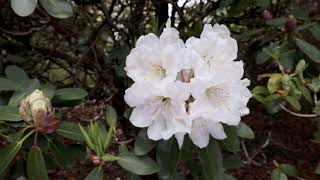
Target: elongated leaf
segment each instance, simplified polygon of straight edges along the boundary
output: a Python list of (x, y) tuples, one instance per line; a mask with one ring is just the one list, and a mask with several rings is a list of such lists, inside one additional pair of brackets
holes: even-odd
[(320, 40), (320, 25), (318, 24), (315, 25), (311, 28), (310, 29), (311, 34), (312, 32), (313, 37), (315, 37), (319, 42)]
[(242, 160), (239, 157), (233, 156), (225, 158), (223, 160), (223, 165), (225, 169), (230, 169), (241, 168), (244, 164)]
[(40, 2), (44, 9), (52, 16), (58, 18), (67, 18), (72, 16), (73, 14), (73, 10), (71, 5), (68, 1), (64, 0), (40, 0)]
[(206, 180), (222, 180), (224, 179), (224, 175), (223, 162), (222, 156), (219, 145), (215, 139), (211, 138), (209, 145), (205, 148), (199, 150), (199, 157), (200, 161), (204, 174)]
[(287, 22), (287, 18), (285, 17), (279, 17), (281, 18), (277, 18), (267, 21), (266, 24), (270, 26), (282, 26)]
[(1, 153), (0, 160), (0, 176), (5, 174), (2, 173), (4, 173), (6, 169), (9, 165), (13, 159), (19, 151), (22, 145), (23, 144), (19, 142), (15, 142), (0, 150), (0, 155)]
[(158, 142), (156, 152), (156, 158), (157, 162), (160, 167), (160, 171), (158, 173), (159, 177), (162, 178), (170, 177), (172, 176), (174, 172), (176, 167), (179, 160), (179, 156), (180, 152), (179, 153), (179, 148), (174, 138), (172, 138), (166, 141), (162, 140)]
[(282, 171), (289, 176), (299, 176), (299, 171), (297, 170), (295, 166), (288, 164), (282, 164), (279, 166)]
[(156, 162), (151, 159), (150, 157), (144, 156), (136, 156), (135, 154), (131, 153), (122, 153), (118, 155), (122, 159), (117, 161), (120, 166), (129, 171), (136, 174), (141, 175), (149, 175), (157, 172), (158, 170), (159, 172), (159, 168)]
[(104, 174), (103, 169), (101, 167), (97, 167), (93, 169), (90, 173), (84, 180), (103, 180)]
[(11, 6), (14, 12), (20, 16), (24, 17), (29, 15), (33, 13), (35, 9), (37, 4), (37, 0), (11, 0)]
[(40, 84), (38, 80), (36, 79), (30, 79), (21, 83), (17, 88), (15, 92), (12, 97), (11, 97), (9, 102), (9, 106), (17, 106), (24, 97), (30, 94), (35, 90), (39, 88)]
[(16, 90), (16, 89), (19, 84), (19, 83), (13, 81), (8, 79), (0, 78), (0, 91), (5, 90), (12, 91)]
[(272, 171), (271, 179), (274, 180), (287, 180), (288, 179), (285, 173), (282, 172), (281, 169), (277, 168)]
[(65, 122), (61, 123), (56, 131), (58, 134), (68, 139), (74, 140), (77, 141), (85, 141), (80, 130), (78, 125), (74, 123), (70, 122)]
[(115, 156), (108, 154), (104, 154), (101, 159), (104, 161), (114, 161), (121, 160), (121, 157)]
[(115, 124), (117, 120), (117, 114), (114, 108), (108, 104), (106, 106), (106, 118), (107, 122), (110, 127), (113, 126), (114, 122)]
[(0, 106), (0, 120), (9, 121), (20, 121), (23, 119), (20, 116), (18, 108), (9, 106)]
[(237, 130), (237, 127), (231, 126), (225, 126), (225, 132), (227, 136), (227, 138), (223, 140), (223, 144), (226, 149), (231, 152), (235, 152), (240, 151), (240, 143)]
[(47, 83), (43, 85), (40, 87), (40, 90), (42, 90), (45, 96), (49, 98), (50, 99), (52, 99), (55, 93), (56, 89), (55, 85), (54, 85), (50, 83)]
[(53, 104), (56, 106), (73, 106), (79, 104), (88, 94), (86, 91), (80, 88), (65, 88), (57, 90), (53, 98), (52, 99)]
[(134, 153), (139, 156), (141, 156), (146, 154), (151, 151), (154, 147), (155, 146), (155, 142), (149, 139), (147, 135), (147, 129), (142, 129), (139, 133), (136, 139), (134, 146)]
[(274, 93), (275, 92), (279, 89), (282, 77), (282, 75), (280, 74), (272, 74), (268, 81), (267, 87), (270, 93)]
[(311, 44), (301, 39), (297, 38), (296, 39), (295, 38), (296, 42), (296, 43), (300, 50), (305, 54), (313, 61), (317, 63), (320, 63), (320, 52), (318, 48)]
[(301, 109), (301, 105), (299, 101), (296, 97), (290, 96), (288, 96), (285, 98), (288, 103), (297, 110), (300, 111)]
[(20, 68), (16, 66), (12, 65), (11, 66), (7, 66), (5, 70), (6, 77), (11, 80), (16, 82), (20, 83), (24, 81), (29, 79), (28, 75)]
[(38, 147), (32, 147), (28, 154), (27, 165), (28, 180), (48, 180), (48, 177), (46, 168), (43, 156), (40, 148)]
[(239, 126), (237, 128), (237, 132), (239, 137), (250, 139), (254, 139), (255, 136), (253, 132), (249, 126), (242, 122), (240, 122)]

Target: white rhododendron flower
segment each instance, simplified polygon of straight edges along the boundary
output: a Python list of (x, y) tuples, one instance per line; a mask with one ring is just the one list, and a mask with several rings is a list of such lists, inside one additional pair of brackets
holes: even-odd
[(224, 139), (226, 136), (222, 124), (237, 126), (241, 120), (241, 116), (248, 114), (249, 110), (246, 105), (251, 97), (250, 92), (247, 87), (251, 82), (246, 79), (242, 79), (244, 72), (242, 61), (234, 61), (237, 57), (237, 53), (238, 49), (236, 40), (230, 36), (230, 32), (226, 26), (217, 24), (213, 26), (206, 24), (200, 38), (191, 37), (184, 43), (179, 37), (178, 31), (176, 29), (169, 27), (170, 21), (159, 38), (152, 34), (140, 37), (136, 43), (136, 47), (132, 50), (127, 58), (125, 70), (130, 78), (134, 80), (134, 84), (125, 92), (125, 100), (130, 107), (134, 107), (130, 120), (132, 124), (138, 127), (148, 127), (148, 137), (153, 140), (170, 139), (174, 134), (181, 148), (185, 135), (188, 134), (193, 143), (201, 148), (206, 147), (209, 142), (210, 136), (216, 139)]
[(148, 127), (147, 133), (149, 138), (153, 140), (168, 139), (176, 133), (190, 132), (191, 128), (191, 121), (186, 111), (185, 106), (185, 101), (189, 98), (189, 94), (184, 84), (178, 82), (176, 83), (173, 82), (169, 83), (155, 83), (145, 82), (143, 83), (134, 83), (130, 88), (126, 90), (125, 99), (129, 106), (135, 107), (131, 115), (130, 119), (131, 123), (137, 127)]

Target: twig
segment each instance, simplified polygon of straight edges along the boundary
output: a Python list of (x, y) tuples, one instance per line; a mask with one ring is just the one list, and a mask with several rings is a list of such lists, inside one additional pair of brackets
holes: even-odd
[(285, 107), (284, 105), (280, 104), (279, 103), (280, 108), (285, 111), (291, 114), (292, 115), (300, 117), (309, 118), (317, 117), (317, 114), (302, 114), (294, 112)]

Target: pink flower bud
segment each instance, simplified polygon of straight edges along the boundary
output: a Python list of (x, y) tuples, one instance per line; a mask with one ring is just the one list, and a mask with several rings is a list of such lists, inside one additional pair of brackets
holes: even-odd
[(292, 32), (296, 29), (297, 25), (297, 21), (295, 17), (293, 15), (289, 15), (286, 25), (286, 29), (285, 27), (286, 32)]
[(265, 21), (269, 21), (269, 20), (273, 19), (273, 17), (271, 13), (269, 12), (271, 11), (265, 10), (264, 10), (262, 14), (262, 16)]

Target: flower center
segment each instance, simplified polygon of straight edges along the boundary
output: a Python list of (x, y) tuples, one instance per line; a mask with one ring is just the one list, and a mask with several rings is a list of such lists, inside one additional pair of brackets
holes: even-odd
[(155, 64), (151, 66), (153, 67), (153, 68), (156, 73), (160, 78), (160, 79), (164, 79), (166, 76), (166, 72), (165, 67), (164, 69), (161, 65), (157, 64)]
[(222, 88), (215, 86), (211, 86), (213, 87), (208, 88), (205, 93), (210, 101), (214, 106), (219, 106), (223, 107), (227, 110), (229, 111), (230, 109), (227, 104), (228, 104), (227, 101), (228, 97), (230, 97), (230, 93), (227, 92)]

